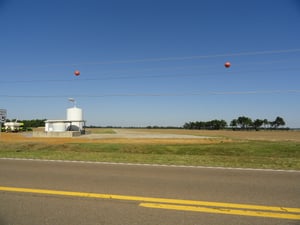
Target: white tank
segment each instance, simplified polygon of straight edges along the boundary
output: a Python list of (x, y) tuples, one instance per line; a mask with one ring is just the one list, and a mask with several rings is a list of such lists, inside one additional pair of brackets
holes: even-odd
[(72, 131), (78, 131), (82, 130), (84, 125), (83, 114), (83, 110), (79, 108), (75, 107), (71, 108), (68, 108), (67, 111), (67, 120), (70, 121), (71, 121), (71, 123), (67, 128), (67, 130)]
[(82, 121), (83, 119), (83, 113), (82, 109), (75, 107), (71, 108), (68, 108), (67, 111), (67, 120), (72, 121)]

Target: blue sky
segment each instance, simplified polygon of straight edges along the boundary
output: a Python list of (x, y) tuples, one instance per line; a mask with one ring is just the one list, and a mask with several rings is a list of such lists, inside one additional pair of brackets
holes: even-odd
[[(225, 119), (228, 123), (239, 116), (273, 120), (278, 116), (284, 117), (288, 127), (300, 127), (300, 40), (300, 0), (254, 0), (250, 1), (228, 0), (183, 0), (111, 0), (107, 1), (95, 0), (30, 0), (26, 1), (8, 0), (0, 0), (0, 108), (7, 109), (8, 118), (31, 119), (65, 119), (66, 109), (72, 105), (67, 99), (71, 97), (76, 99), (78, 107), (83, 108), (87, 125), (116, 126), (181, 126), (188, 121), (206, 121), (214, 119)], [(225, 61), (230, 61), (232, 66), (228, 69), (224, 68)], [(77, 77), (72, 74), (77, 68), (82, 74)]]

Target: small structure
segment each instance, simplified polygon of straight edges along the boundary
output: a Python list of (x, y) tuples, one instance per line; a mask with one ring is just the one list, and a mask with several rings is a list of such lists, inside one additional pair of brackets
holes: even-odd
[(85, 134), (85, 125), (86, 121), (83, 118), (83, 111), (82, 109), (77, 107), (74, 99), (69, 99), (69, 101), (73, 102), (74, 106), (70, 108), (67, 109), (66, 114), (66, 120), (46, 120), (45, 123), (45, 132), (33, 132), (33, 136), (40, 137), (67, 137), (80, 136), (81, 134)]
[(67, 119), (65, 120), (46, 120), (45, 123), (45, 132), (57, 132), (76, 131), (82, 133), (84, 133), (85, 121), (83, 118), (83, 113), (82, 109), (78, 108), (75, 106), (67, 109)]

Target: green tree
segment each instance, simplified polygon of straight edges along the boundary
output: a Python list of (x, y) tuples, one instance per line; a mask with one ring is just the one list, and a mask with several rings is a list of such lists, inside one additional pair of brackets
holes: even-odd
[(258, 129), (263, 125), (264, 121), (260, 119), (257, 119), (253, 121), (253, 125), (256, 130), (260, 130)]
[(227, 122), (224, 120), (218, 120), (218, 129), (223, 129), (227, 127)]
[(191, 123), (190, 122), (186, 122), (183, 126), (184, 129), (191, 129)]
[(216, 130), (223, 129), (227, 126), (227, 122), (224, 120), (212, 120), (210, 121), (205, 122), (203, 121), (198, 121), (185, 123), (183, 126), (184, 129), (212, 129)]
[(230, 123), (230, 125), (232, 128), (236, 128), (238, 124), (237, 119), (233, 119)]
[(207, 122), (206, 123), (206, 128), (209, 129), (218, 130), (223, 129), (227, 126), (227, 122), (224, 120), (212, 120)]
[(241, 116), (239, 118), (238, 116), (237, 123), (242, 129), (247, 129), (252, 125), (252, 121), (249, 117)]
[(279, 126), (284, 126), (285, 124), (285, 122), (283, 118), (278, 116), (277, 116), (275, 120), (275, 121), (272, 122), (273, 128), (274, 126), (276, 130)]
[(266, 130), (266, 127), (270, 125), (270, 121), (269, 123), (268, 119), (264, 119), (263, 122), (264, 127)]

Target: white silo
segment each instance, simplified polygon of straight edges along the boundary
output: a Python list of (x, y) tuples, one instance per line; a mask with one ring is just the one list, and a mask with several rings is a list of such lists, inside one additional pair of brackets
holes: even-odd
[(70, 108), (67, 109), (67, 120), (74, 121), (79, 121), (83, 120), (83, 110), (81, 108), (77, 108), (75, 105), (74, 107)]
[(79, 131), (83, 130), (84, 125), (83, 114), (83, 110), (81, 108), (77, 108), (75, 105), (74, 107), (70, 108), (67, 109), (67, 121), (70, 123), (68, 128), (67, 129), (67, 130), (72, 131)]

